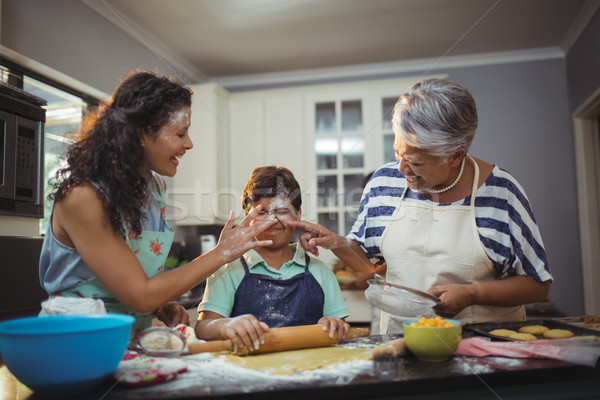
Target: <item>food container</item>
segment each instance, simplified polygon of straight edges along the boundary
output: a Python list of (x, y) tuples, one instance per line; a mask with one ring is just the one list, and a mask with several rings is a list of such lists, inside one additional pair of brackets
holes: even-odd
[(22, 383), (37, 393), (54, 396), (71, 396), (91, 390), (112, 375), (122, 358), (128, 345), (131, 327), (135, 319), (131, 316), (116, 314), (82, 314), (25, 318), (7, 321), (0, 323), (0, 354), (9, 371)]
[(462, 326), (460, 322), (456, 320), (446, 319), (444, 321), (451, 322), (454, 326), (435, 327), (421, 326), (411, 326), (411, 323), (419, 321), (415, 319), (403, 322), (403, 331), (406, 344), (409, 350), (421, 360), (425, 361), (438, 362), (447, 360), (456, 350), (460, 342), (462, 335)]

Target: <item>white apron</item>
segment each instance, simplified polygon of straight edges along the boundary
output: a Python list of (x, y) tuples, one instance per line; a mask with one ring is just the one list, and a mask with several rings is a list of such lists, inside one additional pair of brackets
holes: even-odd
[[(441, 206), (420, 202), (405, 202), (408, 185), (404, 191), (390, 222), (382, 234), (380, 247), (387, 264), (386, 278), (389, 282), (424, 291), (434, 286), (449, 284), (473, 284), (495, 281), (498, 275), (485, 251), (478, 234), (475, 217), (475, 199), (478, 186), (479, 170), (477, 163), (468, 156), (475, 169), (470, 204)], [(526, 320), (524, 306), (504, 307), (474, 305), (464, 309), (453, 318), (465, 323), (516, 321)], [(402, 322), (415, 316), (398, 317), (382, 312), (381, 321), (381, 334), (402, 333)]]

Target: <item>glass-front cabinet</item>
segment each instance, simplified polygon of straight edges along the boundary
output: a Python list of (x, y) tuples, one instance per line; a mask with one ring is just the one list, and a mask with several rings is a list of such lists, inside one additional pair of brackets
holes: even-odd
[(385, 97), (381, 99), (381, 111), (382, 115), (381, 120), (383, 148), (383, 162), (385, 163), (390, 162), (395, 160), (394, 150), (393, 149), (394, 135), (391, 121), (395, 104), (399, 96), (394, 97)]
[(395, 161), (393, 146), (394, 138), (391, 119), (396, 101), (418, 78), (403, 78), (394, 80), (365, 82), (343, 85), (328, 85), (321, 90), (306, 97), (307, 127), (311, 145), (311, 158), (307, 156), (307, 161), (312, 167), (313, 184), (308, 196), (310, 204), (311, 214), (304, 217), (342, 235), (347, 234), (351, 229), (356, 217), (367, 176), (386, 163)]
[(345, 98), (322, 102), (318, 101), (314, 103), (314, 115), (313, 126), (316, 181), (316, 200), (317, 222), (335, 232), (343, 232), (349, 229), (348, 222), (352, 218), (345, 215), (357, 208), (362, 190), (362, 182), (366, 169), (365, 156), (367, 133), (365, 129), (364, 108), (364, 101), (360, 98)]

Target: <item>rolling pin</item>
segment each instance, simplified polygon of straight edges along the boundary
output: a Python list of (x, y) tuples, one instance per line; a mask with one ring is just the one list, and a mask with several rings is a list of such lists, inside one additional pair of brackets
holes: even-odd
[[(218, 340), (201, 343), (188, 343), (188, 349), (191, 354), (206, 352), (212, 352), (229, 351), (239, 355), (256, 354), (281, 351), (330, 346), (337, 343), (337, 336), (330, 338), (327, 331), (323, 331), (322, 325), (305, 325), (301, 326), (297, 326), (277, 328), (271, 328), (264, 336), (264, 343), (258, 349), (250, 351), (246, 348), (240, 349), (234, 349), (231, 340)], [(353, 338), (366, 336), (370, 333), (368, 328), (351, 328), (349, 333), (346, 338)]]
[(371, 353), (372, 358), (384, 357), (386, 356), (397, 357), (401, 357), (406, 356), (409, 352), (404, 338), (389, 342), (385, 344), (376, 346)]

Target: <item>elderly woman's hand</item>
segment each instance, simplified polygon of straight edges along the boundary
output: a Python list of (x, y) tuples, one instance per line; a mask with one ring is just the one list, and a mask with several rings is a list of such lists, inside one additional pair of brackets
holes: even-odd
[(432, 287), (426, 292), (440, 298), (440, 303), (433, 307), (435, 313), (443, 317), (453, 317), (467, 307), (473, 305), (473, 285), (444, 285)]
[(299, 238), (303, 248), (318, 257), (319, 254), (317, 246), (322, 247), (326, 249), (333, 250), (345, 245), (349, 245), (346, 238), (337, 234), (318, 224), (315, 224), (303, 221), (289, 221), (288, 225), (304, 229), (305, 231)]

